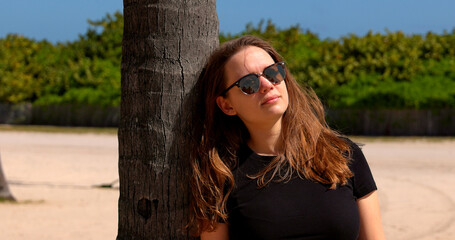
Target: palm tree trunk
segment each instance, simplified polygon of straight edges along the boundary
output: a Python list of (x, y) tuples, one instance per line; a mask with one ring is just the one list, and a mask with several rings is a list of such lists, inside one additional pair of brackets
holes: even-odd
[(1, 155), (0, 156), (0, 200), (3, 200), (16, 201), (9, 189), (8, 184), (6, 180), (6, 178), (3, 172), (2, 166)]
[(188, 185), (181, 176), (185, 175), (188, 170), (184, 165), (186, 154), (184, 139), (180, 138), (177, 133), (183, 133), (182, 127), (186, 121), (184, 115), (185, 105), (191, 101), (191, 90), (199, 75), (208, 55), (218, 44), (218, 21), (216, 13), (216, 0), (161, 0), (157, 1), (135, 0), (124, 0), (124, 28), (121, 72), (122, 76), (121, 117), (118, 134), (119, 144), (119, 179), (120, 183), (118, 239), (189, 239), (188, 234), (182, 229), (188, 218)]

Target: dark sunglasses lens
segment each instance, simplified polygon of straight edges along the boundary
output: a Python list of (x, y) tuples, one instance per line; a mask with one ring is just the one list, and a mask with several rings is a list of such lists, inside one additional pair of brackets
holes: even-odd
[(279, 83), (284, 80), (284, 79), (286, 75), (284, 67), (284, 65), (280, 64), (275, 64), (269, 67), (264, 70), (264, 74), (269, 80), (270, 81), (275, 84)]
[(249, 75), (247, 76), (246, 76), (239, 81), (239, 86), (242, 91), (247, 94), (251, 94), (256, 93), (259, 89), (260, 84), (258, 79), (257, 76), (253, 75)]

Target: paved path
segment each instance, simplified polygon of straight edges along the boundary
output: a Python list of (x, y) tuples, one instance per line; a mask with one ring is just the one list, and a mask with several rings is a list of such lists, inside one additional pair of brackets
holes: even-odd
[(0, 239), (17, 240), (63, 240), (81, 239), (94, 240), (115, 239), (117, 226), (117, 210), (118, 190), (94, 188), (91, 186), (113, 182), (118, 178), (117, 161), (117, 139), (115, 135), (75, 134), (38, 133), (28, 132), (0, 132), (0, 147), (5, 175), (10, 183), (10, 188), (19, 203), (15, 204), (0, 203)]
[[(116, 135), (42, 133), (26, 132), (12, 132), (0, 131), (0, 151), (2, 155), (3, 166), (12, 190), (19, 203), (0, 203), (0, 239), (26, 240), (33, 239), (115, 239), (117, 226), (117, 208), (118, 190), (94, 188), (91, 186), (109, 183), (117, 179), (117, 139)], [(364, 144), (363, 148), (378, 185), (384, 225), (387, 239), (408, 240), (415, 239), (428, 240), (441, 239), (446, 240), (455, 239), (455, 140), (378, 140), (366, 138), (353, 139)]]
[(380, 197), (384, 226), (388, 239), (413, 240), (411, 239), (434, 240), (438, 239), (445, 240), (455, 239), (455, 139), (450, 141), (423, 140), (415, 141), (400, 141), (366, 142), (363, 149), (373, 171), (380, 191)]

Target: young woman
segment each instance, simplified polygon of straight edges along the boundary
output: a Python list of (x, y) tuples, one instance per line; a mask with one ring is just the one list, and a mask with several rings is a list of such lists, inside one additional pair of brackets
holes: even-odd
[(270, 44), (256, 37), (246, 36), (222, 44), (211, 56), (198, 83), (200, 96), (195, 114), (191, 160), (192, 168), (191, 190), (192, 194), (190, 228), (204, 239), (384, 239), (375, 182), (363, 154), (357, 145), (329, 128), (325, 122), (322, 104), (311, 89), (302, 89), (293, 78), (282, 58)]

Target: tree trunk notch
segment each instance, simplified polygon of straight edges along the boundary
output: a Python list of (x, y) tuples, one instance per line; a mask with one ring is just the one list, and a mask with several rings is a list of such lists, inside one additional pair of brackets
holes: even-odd
[(166, 0), (158, 1), (124, 0), (124, 28), (121, 71), (122, 77), (121, 111), (118, 136), (119, 140), (119, 179), (120, 183), (118, 239), (189, 239), (188, 235), (182, 228), (187, 224), (189, 195), (188, 184), (182, 177), (189, 170), (185, 165), (187, 153), (182, 135), (184, 126), (188, 124), (184, 107), (191, 101), (191, 92), (208, 55), (218, 46), (218, 23), (215, 0), (194, 0), (188, 1)]

